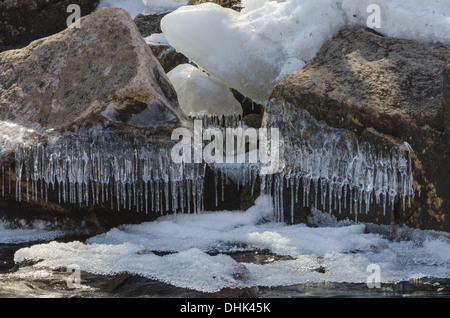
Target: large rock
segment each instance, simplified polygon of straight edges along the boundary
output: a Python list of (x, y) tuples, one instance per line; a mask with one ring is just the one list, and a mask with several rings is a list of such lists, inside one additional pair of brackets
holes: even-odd
[(178, 107), (176, 94), (161, 67), (140, 35), (128, 13), (121, 9), (104, 8), (82, 19), (82, 28), (67, 29), (55, 35), (35, 41), (23, 49), (6, 51), (0, 54), (0, 105), (2, 109), (0, 120), (21, 123), (25, 122), (34, 123), (46, 128), (60, 128), (77, 123), (107, 119), (112, 123), (143, 127), (158, 132), (164, 130), (168, 131), (179, 126), (181, 113)]
[[(176, 94), (167, 77), (128, 13), (122, 9), (104, 8), (81, 19), (82, 28), (65, 30), (49, 37), (37, 40), (24, 48), (0, 53), (0, 164), (1, 184), (0, 213), (2, 217), (13, 218), (57, 220), (61, 227), (74, 228), (93, 228), (100, 231), (122, 223), (140, 222), (153, 219), (163, 210), (163, 202), (151, 203), (156, 195), (147, 196), (150, 186), (169, 198), (168, 182), (173, 186), (179, 181), (170, 178), (178, 175), (171, 165), (170, 158), (159, 153), (160, 149), (170, 149), (170, 135), (174, 128), (191, 126), (178, 106)], [(201, 177), (201, 172), (192, 175)]]
[(33, 40), (40, 38), (59, 32), (67, 27), (66, 22), (71, 13), (66, 11), (69, 4), (76, 4), (80, 6), (82, 16), (89, 14), (97, 7), (99, 0), (8, 0), (0, 2), (0, 51), (12, 48), (22, 47), (28, 44)]
[[(344, 26), (333, 38), (326, 42), (314, 58), (303, 68), (284, 77), (272, 92), (269, 112), (273, 114), (280, 113), (285, 122), (292, 123), (286, 127), (288, 134), (295, 134), (295, 127), (301, 113), (299, 109), (305, 109), (317, 120), (329, 126), (344, 129), (356, 135), (361, 142), (367, 142), (383, 153), (388, 153), (392, 147), (406, 141), (412, 148), (412, 166), (414, 179), (420, 187), (420, 198), (417, 194), (411, 204), (411, 208), (400, 208), (401, 204), (396, 201), (394, 212), (396, 219), (414, 227), (450, 231), (450, 201), (449, 182), (450, 162), (449, 152), (450, 148), (448, 110), (449, 93), (448, 66), (445, 73), (444, 97), (442, 87), (442, 73), (450, 58), (450, 52), (448, 48), (408, 40), (386, 38), (372, 31), (361, 27)], [(363, 217), (367, 222), (378, 222), (380, 213), (376, 212)], [(389, 218), (383, 218), (384, 222), (389, 222)], [(344, 212), (341, 217), (348, 217)]]

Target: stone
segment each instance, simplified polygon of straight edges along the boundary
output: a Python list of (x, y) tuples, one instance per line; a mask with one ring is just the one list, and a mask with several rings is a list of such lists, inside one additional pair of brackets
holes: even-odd
[[(358, 137), (361, 143), (367, 142), (375, 147), (378, 151), (386, 153), (394, 146), (405, 141), (412, 147), (412, 169), (415, 182), (421, 189), (412, 201), (410, 207), (403, 208), (401, 202), (396, 201), (393, 213), (396, 222), (419, 228), (450, 231), (450, 204), (449, 181), (450, 169), (448, 117), (444, 118), (444, 114), (448, 114), (448, 65), (444, 74), (444, 93), (442, 72), (450, 59), (450, 52), (448, 48), (410, 40), (387, 38), (369, 29), (357, 26), (343, 26), (335, 36), (324, 44), (315, 57), (301, 69), (285, 76), (273, 90), (270, 97), (271, 101), (268, 112), (281, 115), (285, 123), (291, 123), (283, 128), (286, 134), (295, 135), (293, 128), (298, 119), (300, 109), (304, 109), (320, 122), (332, 127), (344, 129)], [(384, 217), (376, 206), (368, 215), (362, 214), (361, 221), (390, 224), (389, 213)], [(349, 214), (343, 213), (340, 218), (348, 218)]]
[[(112, 153), (118, 160), (130, 160), (137, 149), (168, 149), (173, 142), (170, 138), (172, 130), (179, 127), (189, 128), (191, 124), (179, 108), (176, 93), (166, 75), (128, 13), (121, 9), (104, 8), (81, 19), (82, 28), (67, 29), (51, 36), (34, 41), (24, 48), (0, 53), (0, 130), (0, 169), (2, 194), (0, 198), (0, 217), (7, 219), (21, 218), (27, 220), (38, 219), (58, 223), (60, 229), (79, 229), (101, 232), (123, 223), (138, 223), (155, 219), (159, 214), (142, 212), (130, 203), (119, 213), (115, 213), (119, 204), (112, 201), (120, 198), (118, 180), (102, 185), (79, 180), (81, 171), (86, 175), (94, 172), (87, 169), (77, 170), (71, 182), (78, 190), (78, 200), (71, 189), (73, 201), (63, 201), (61, 192), (69, 194), (68, 190), (61, 190), (61, 182), (38, 175), (39, 181), (29, 182), (29, 156), (34, 152), (55, 147), (55, 140), (63, 140), (56, 145), (61, 156), (72, 156), (67, 169), (77, 169), (73, 162), (81, 160), (90, 151), (107, 156)], [(34, 170), (46, 171), (44, 162), (51, 159), (43, 156), (40, 164), (40, 156), (34, 156)], [(92, 204), (96, 193), (98, 198), (100, 185), (103, 193), (111, 189), (110, 199)], [(122, 183), (122, 196), (131, 189), (131, 184)], [(91, 204), (81, 204), (82, 192), (88, 200)], [(15, 192), (19, 186), (22, 190), (18, 196)], [(22, 145), (21, 149), (14, 147), (14, 143)], [(128, 203), (133, 195), (128, 192)], [(89, 161), (95, 168), (94, 158)], [(121, 169), (126, 169), (127, 161)]]
[(157, 45), (159, 46), (149, 44), (150, 47), (153, 53), (158, 60), (161, 65), (166, 73), (167, 74), (172, 70), (179, 65), (189, 63), (189, 59), (185, 56), (177, 51), (172, 47), (168, 45)]
[(67, 27), (67, 20), (72, 12), (67, 13), (67, 7), (71, 4), (76, 4), (80, 6), (81, 16), (84, 16), (92, 12), (98, 6), (99, 0), (8, 0), (0, 2), (0, 33), (0, 51), (15, 48), (19, 48), (27, 45), (32, 41), (61, 31)]
[(182, 113), (178, 106), (176, 94), (162, 68), (141, 36), (128, 13), (122, 9), (104, 8), (82, 19), (83, 28), (69, 28), (55, 35), (34, 41), (24, 49), (7, 51), (0, 54), (0, 106), (2, 110), (0, 120), (18, 123), (28, 122), (37, 124), (45, 128), (61, 129), (77, 123), (96, 122), (100, 119), (107, 119), (111, 125), (123, 124), (150, 129), (154, 132), (167, 131), (181, 126)]
[(157, 15), (146, 15), (140, 14), (135, 17), (134, 21), (139, 31), (143, 37), (146, 37), (151, 35), (152, 34), (157, 33), (161, 33), (160, 22), (161, 20), (167, 13), (163, 14)]

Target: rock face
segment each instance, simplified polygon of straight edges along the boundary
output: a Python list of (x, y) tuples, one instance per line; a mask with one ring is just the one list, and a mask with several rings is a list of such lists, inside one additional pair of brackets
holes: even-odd
[[(122, 9), (104, 8), (81, 19), (82, 28), (65, 30), (49, 37), (37, 40), (24, 48), (0, 53), (0, 151), (1, 181), (0, 214), (4, 217), (35, 218), (58, 221), (61, 227), (80, 227), (101, 230), (120, 224), (155, 219), (158, 214), (144, 212), (162, 211), (162, 202), (147, 203), (153, 196), (148, 195), (148, 184), (162, 192), (169, 179), (173, 186), (180, 181), (171, 179), (177, 172), (169, 173), (171, 166), (170, 157), (160, 155), (159, 150), (171, 146), (170, 134), (174, 128), (191, 126), (178, 106), (176, 94), (167, 77), (128, 13)], [(168, 209), (169, 189), (165, 187), (166, 205)], [(114, 213), (121, 209), (126, 211)]]
[(167, 14), (153, 15), (146, 15), (140, 14), (135, 17), (134, 21), (140, 32), (143, 37), (146, 37), (151, 35), (152, 34), (157, 33), (161, 33), (160, 23), (161, 19)]
[(444, 121), (445, 129), (450, 129), (450, 64), (445, 68), (444, 73), (444, 77), (443, 92), (444, 96), (443, 105)]
[(172, 129), (180, 126), (181, 113), (178, 108), (176, 94), (159, 64), (142, 38), (127, 12), (120, 9), (105, 8), (82, 19), (82, 28), (67, 29), (55, 35), (35, 41), (23, 49), (7, 51), (0, 54), (0, 105), (2, 109), (0, 120), (18, 123), (23, 122), (36, 123), (45, 128), (59, 128), (79, 122), (97, 121), (99, 117), (107, 118), (113, 123), (143, 127), (157, 131)]
[(149, 44), (150, 47), (153, 53), (158, 60), (161, 65), (166, 73), (168, 73), (172, 70), (179, 65), (189, 63), (189, 59), (182, 54), (178, 52), (172, 47), (168, 45), (159, 45), (157, 46)]
[(76, 4), (80, 6), (82, 16), (89, 14), (97, 7), (99, 0), (9, 0), (0, 2), (0, 32), (0, 52), (6, 49), (22, 47), (34, 40), (40, 38), (59, 32), (67, 27), (66, 22), (71, 13), (67, 13), (67, 7), (71, 4)]
[[(271, 94), (272, 106), (271, 113), (281, 113), (285, 121), (295, 125), (300, 108), (306, 110), (317, 120), (333, 127), (345, 129), (355, 134), (361, 142), (367, 142), (376, 147), (377, 151), (388, 152), (391, 147), (405, 141), (412, 147), (412, 168), (414, 179), (421, 188), (420, 197), (416, 195), (411, 204), (411, 208), (401, 209), (397, 203), (394, 213), (397, 220), (414, 227), (450, 231), (450, 184), (448, 176), (450, 175), (448, 102), (449, 98), (449, 66), (444, 73), (444, 93), (442, 81), (443, 70), (450, 59), (450, 49), (408, 40), (386, 38), (372, 31), (361, 27), (344, 26), (333, 38), (326, 42), (314, 58), (303, 68), (284, 77)], [(366, 221), (377, 221), (377, 213), (369, 214)], [(287, 134), (296, 134), (292, 129), (287, 128)], [(340, 217), (346, 217), (345, 213)]]

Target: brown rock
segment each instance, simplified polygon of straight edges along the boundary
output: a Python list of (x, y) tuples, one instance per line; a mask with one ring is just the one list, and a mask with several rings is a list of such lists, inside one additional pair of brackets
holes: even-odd
[[(104, 8), (82, 19), (82, 29), (67, 29), (57, 34), (33, 42), (25, 48), (0, 53), (0, 127), (14, 138), (23, 135), (27, 142), (22, 148), (8, 147), (8, 138), (0, 134), (0, 169), (1, 180), (0, 217), (57, 221), (61, 228), (103, 231), (119, 224), (141, 222), (155, 219), (159, 214), (143, 212), (143, 195), (131, 205), (132, 197), (130, 180), (120, 186), (118, 173), (114, 180), (102, 184), (90, 182), (96, 177), (92, 169), (102, 166), (106, 169), (106, 176), (111, 179), (113, 171), (109, 168), (116, 159), (118, 169), (125, 169), (126, 162), (141, 162), (135, 153), (143, 147), (149, 151), (168, 146), (172, 143), (170, 135), (173, 128), (190, 125), (179, 108), (175, 92), (162, 68), (141, 36), (128, 13), (122, 9)], [(55, 176), (44, 177), (48, 161), (54, 152), (65, 161), (63, 171), (74, 169), (69, 192), (69, 176), (63, 173), (67, 187), (61, 187), (61, 181), (55, 182)], [(119, 191), (128, 197), (127, 204), (121, 204), (122, 213), (114, 213), (119, 207)], [(93, 204), (95, 197), (99, 198), (100, 191), (104, 194), (109, 192), (109, 199), (101, 200)], [(35, 132), (24, 129), (30, 124), (40, 127)], [(75, 165), (84, 159), (84, 168), (79, 170)], [(103, 162), (95, 162), (94, 156), (103, 156)], [(37, 180), (31, 183), (31, 168)], [(22, 189), (19, 196), (15, 194), (18, 187)], [(55, 137), (60, 138), (58, 143), (54, 145)], [(81, 181), (80, 171), (86, 176)], [(139, 192), (145, 188), (141, 182)], [(66, 198), (62, 199), (62, 193), (66, 193)]]
[(22, 122), (36, 123), (45, 128), (59, 128), (79, 122), (96, 121), (107, 118), (111, 123), (125, 124), (156, 130), (169, 130), (180, 126), (180, 120), (183, 116), (178, 107), (176, 93), (127, 12), (121, 9), (104, 8), (82, 19), (82, 28), (67, 29), (55, 35), (35, 41), (23, 49), (7, 51), (0, 54), (0, 105), (2, 109), (0, 119), (17, 123)]
[(160, 46), (149, 45), (153, 53), (156, 57), (166, 73), (168, 73), (178, 65), (185, 64), (189, 63), (189, 59), (181, 53), (177, 52), (173, 47), (166, 45), (158, 45)]
[(0, 41), (0, 51), (8, 49), (23, 47), (32, 41), (39, 38), (45, 37), (58, 32), (66, 28), (67, 19), (72, 12), (67, 13), (67, 8), (69, 4), (76, 4), (80, 6), (81, 16), (89, 14), (98, 6), (99, 0), (9, 0), (0, 2)]

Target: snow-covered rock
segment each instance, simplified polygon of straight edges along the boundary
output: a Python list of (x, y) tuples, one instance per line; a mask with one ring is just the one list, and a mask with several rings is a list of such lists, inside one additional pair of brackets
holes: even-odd
[[(184, 6), (164, 17), (161, 22), (161, 28), (170, 44), (204, 69), (223, 80), (226, 84), (258, 102), (264, 102), (275, 84), (286, 74), (301, 66), (312, 58), (325, 41), (332, 37), (344, 24), (365, 25), (373, 13), (368, 7), (372, 0), (289, 0), (283, 1), (243, 0), (243, 11), (238, 12), (210, 3), (193, 6)], [(382, 0), (377, 2), (380, 10), (380, 28), (376, 30), (390, 37), (398, 37), (429, 42), (436, 42), (450, 45), (450, 7), (447, 0), (436, 0), (431, 3), (421, 0), (410, 1), (406, 4), (398, 0)]]
[(189, 64), (183, 64), (178, 66), (167, 74), (177, 93), (179, 102), (181, 108), (186, 114), (195, 116), (204, 114), (215, 115), (242, 115), (242, 107), (234, 97), (231, 91), (221, 80)]

